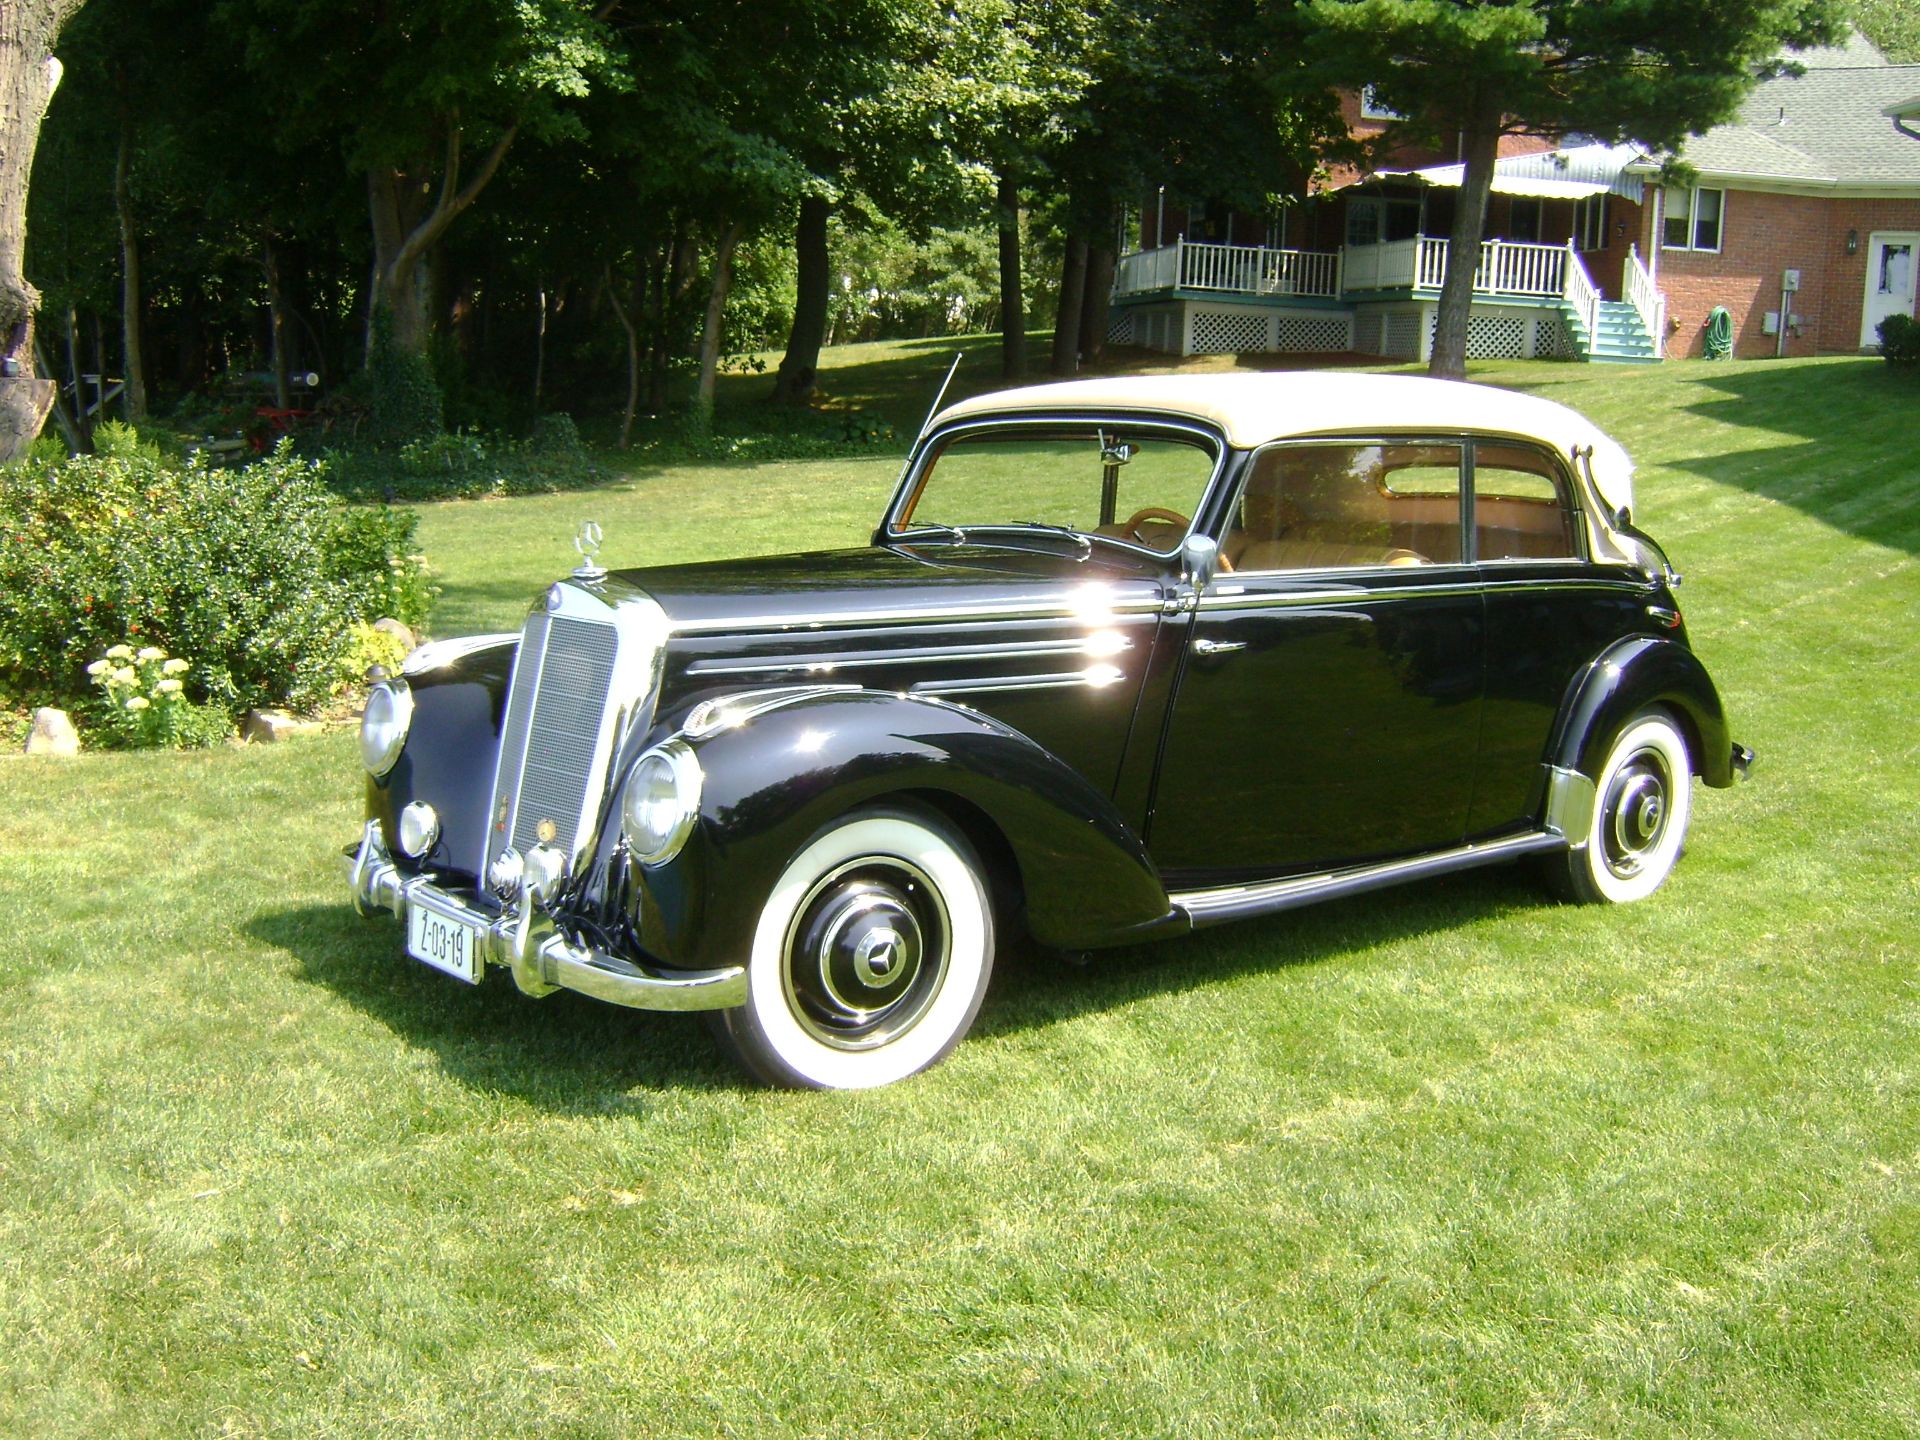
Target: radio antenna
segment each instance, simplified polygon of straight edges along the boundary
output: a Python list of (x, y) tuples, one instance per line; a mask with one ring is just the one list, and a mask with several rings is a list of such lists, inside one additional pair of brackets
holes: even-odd
[(940, 407), (964, 354), (964, 350), (958, 350), (938, 391), (915, 442), (916, 446), (925, 438)]

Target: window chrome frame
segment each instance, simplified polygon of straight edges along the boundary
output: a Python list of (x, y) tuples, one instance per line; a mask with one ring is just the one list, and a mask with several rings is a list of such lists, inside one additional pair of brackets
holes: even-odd
[[(977, 433), (1056, 429), (1065, 426), (1151, 430), (1196, 440), (1211, 453), (1211, 467), (1198, 492), (1188, 527), (1165, 552), (1129, 540), (1069, 526), (1059, 528), (1072, 534), (1117, 547), (1161, 564), (1179, 559), (1186, 539), (1199, 528), (1231, 459), (1236, 453), (1218, 428), (1181, 417), (1126, 410), (1107, 412), (1082, 410), (971, 418), (936, 430), (913, 452), (874, 535), (874, 544), (885, 546), (907, 544), (953, 534), (955, 526), (943, 523), (897, 529), (903, 513), (920, 498), (936, 455), (952, 440)], [(1010, 521), (956, 527), (965, 535), (1046, 533)]]

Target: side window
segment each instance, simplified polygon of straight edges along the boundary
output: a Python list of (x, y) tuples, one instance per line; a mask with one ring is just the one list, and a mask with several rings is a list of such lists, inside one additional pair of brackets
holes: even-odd
[(1474, 507), (1477, 558), (1482, 562), (1579, 557), (1564, 473), (1555, 458), (1533, 448), (1481, 442), (1475, 446)]
[(1448, 444), (1338, 442), (1272, 446), (1255, 456), (1221, 551), (1231, 569), (1245, 571), (1403, 566), (1458, 562), (1461, 557), (1460, 504), (1461, 448)]

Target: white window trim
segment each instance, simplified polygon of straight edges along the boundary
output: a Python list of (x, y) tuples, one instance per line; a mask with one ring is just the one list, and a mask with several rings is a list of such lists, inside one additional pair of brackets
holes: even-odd
[(1371, 84), (1362, 86), (1360, 94), (1360, 117), (1367, 120), (1384, 121), (1401, 120), (1405, 118), (1401, 113), (1376, 103), (1374, 99), (1374, 88)]
[[(1688, 187), (1663, 187), (1662, 196), (1670, 196), (1675, 193), (1683, 193), (1687, 196), (1686, 219), (1687, 243), (1678, 245), (1668, 243), (1666, 236), (1667, 225), (1674, 213), (1663, 204), (1661, 218), (1661, 248), (1667, 250), (1718, 254), (1724, 249), (1728, 213), (1727, 198), (1728, 192), (1724, 187), (1695, 185)], [(1720, 194), (1720, 207), (1716, 244), (1710, 247), (1700, 246), (1693, 243), (1698, 235), (1695, 214), (1699, 193), (1710, 190)]]

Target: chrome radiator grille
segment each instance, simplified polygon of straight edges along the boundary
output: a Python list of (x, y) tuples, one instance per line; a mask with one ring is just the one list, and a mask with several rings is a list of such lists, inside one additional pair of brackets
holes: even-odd
[(512, 678), (481, 874), (509, 843), (523, 853), (544, 837), (572, 859), (586, 842), (600, 795), (617, 707), (611, 693), (621, 640), (613, 619), (584, 619), (555, 614), (534, 614), (525, 627)]

